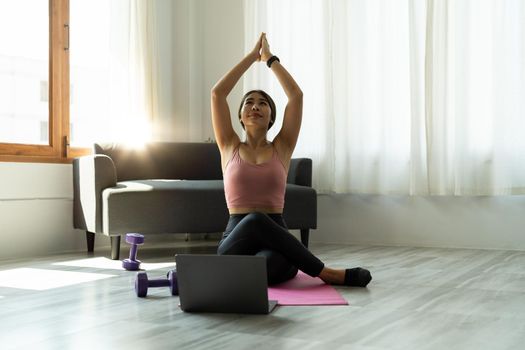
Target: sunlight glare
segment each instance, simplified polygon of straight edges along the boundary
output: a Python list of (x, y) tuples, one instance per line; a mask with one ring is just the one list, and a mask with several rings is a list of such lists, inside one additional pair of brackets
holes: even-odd
[(28, 268), (15, 268), (15, 269), (0, 271), (0, 287), (5, 287), (21, 289), (36, 290), (45, 290), (73, 285), (88, 282), (114, 277), (117, 275), (66, 271), (51, 270)]

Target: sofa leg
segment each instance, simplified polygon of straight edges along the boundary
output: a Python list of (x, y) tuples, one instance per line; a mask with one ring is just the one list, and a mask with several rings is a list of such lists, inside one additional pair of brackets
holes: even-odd
[(309, 234), (309, 229), (302, 229), (300, 230), (301, 234), (301, 242), (302, 242), (304, 246), (308, 248)]
[(86, 234), (87, 250), (89, 252), (93, 252), (94, 250), (95, 233), (87, 231), (86, 230)]
[(120, 236), (110, 236), (111, 244), (111, 259), (113, 260), (117, 260), (119, 259), (120, 247)]

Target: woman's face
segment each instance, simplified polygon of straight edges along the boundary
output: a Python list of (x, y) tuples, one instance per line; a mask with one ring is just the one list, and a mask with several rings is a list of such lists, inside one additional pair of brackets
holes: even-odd
[(244, 102), (242, 109), (241, 116), (241, 121), (244, 123), (245, 127), (250, 126), (261, 127), (267, 130), (270, 123), (271, 115), (271, 109), (268, 101), (262, 94), (255, 92), (248, 96)]

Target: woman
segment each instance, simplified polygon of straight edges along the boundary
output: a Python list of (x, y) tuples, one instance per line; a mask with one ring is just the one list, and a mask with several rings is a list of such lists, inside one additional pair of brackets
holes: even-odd
[[(229, 222), (218, 247), (218, 254), (255, 255), (265, 256), (267, 260), (268, 284), (275, 284), (291, 279), (297, 274), (298, 269), (313, 277), (320, 277), (325, 283), (332, 284), (365, 287), (371, 279), (369, 271), (362, 268), (354, 268), (345, 270), (328, 268), (292, 235), (288, 231), (282, 216), (287, 175), (292, 154), (298, 138), (302, 115), (302, 91), (292, 77), (280, 63), (279, 59), (271, 53), (265, 34), (262, 33), (252, 51), (214, 86), (211, 93), (212, 119), (216, 139), (221, 155), (226, 200), (230, 214)], [(242, 142), (232, 127), (227, 97), (244, 72), (256, 61), (264, 61), (276, 76), (288, 99), (281, 130), (272, 142), (267, 140), (267, 131), (274, 123), (276, 114), (275, 105), (271, 97), (261, 90), (250, 91), (243, 97), (238, 115), (240, 122), (246, 133), (246, 141)]]

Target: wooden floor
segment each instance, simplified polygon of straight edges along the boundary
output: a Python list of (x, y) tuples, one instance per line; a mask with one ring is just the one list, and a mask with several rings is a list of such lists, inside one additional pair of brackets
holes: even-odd
[[(135, 273), (119, 270), (117, 264), (107, 259), (108, 253), (58, 255), (32, 260), (0, 262), (0, 333), (1, 349), (224, 349), (462, 349), (525, 349), (525, 252), (391, 247), (370, 247), (315, 244), (310, 248), (329, 266), (346, 267), (360, 265), (370, 269), (374, 278), (368, 288), (338, 288), (350, 306), (279, 307), (270, 315), (187, 314), (180, 311), (177, 297), (171, 297), (166, 288), (152, 290), (146, 299), (136, 298), (133, 288)], [(148, 275), (162, 277), (171, 267), (160, 263), (172, 264), (174, 253), (201, 252), (214, 253), (214, 242), (191, 242), (192, 248), (181, 242), (166, 248), (139, 249), (139, 258), (148, 264)]]

